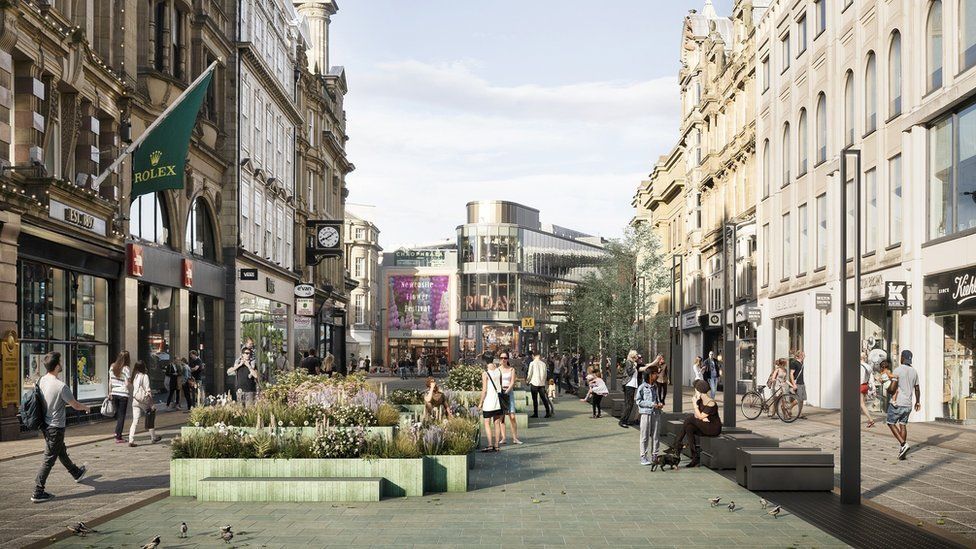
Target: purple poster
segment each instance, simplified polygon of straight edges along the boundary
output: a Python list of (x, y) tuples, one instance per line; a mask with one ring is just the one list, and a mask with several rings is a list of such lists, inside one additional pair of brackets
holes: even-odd
[(398, 275), (388, 277), (388, 327), (392, 331), (435, 330), (449, 330), (450, 302), (448, 295), (450, 277), (446, 275), (442, 276), (426, 276)]

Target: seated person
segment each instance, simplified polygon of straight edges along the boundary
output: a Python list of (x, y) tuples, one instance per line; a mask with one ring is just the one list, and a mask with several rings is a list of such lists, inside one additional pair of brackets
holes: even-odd
[(710, 387), (707, 381), (698, 378), (694, 383), (695, 394), (693, 398), (694, 406), (693, 414), (685, 418), (683, 428), (674, 445), (674, 455), (680, 455), (686, 438), (691, 445), (691, 460), (686, 467), (696, 467), (699, 463), (699, 449), (695, 442), (695, 436), (717, 437), (721, 433), (722, 425), (718, 413), (717, 403), (709, 395)]
[(424, 395), (425, 415), (429, 417), (434, 415), (443, 413), (444, 416), (450, 418), (451, 413), (446, 401), (446, 397), (433, 377), (428, 377), (426, 381), (426, 391)]

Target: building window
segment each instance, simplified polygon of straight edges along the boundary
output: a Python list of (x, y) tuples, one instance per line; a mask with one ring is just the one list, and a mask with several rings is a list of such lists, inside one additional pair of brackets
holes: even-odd
[(963, 70), (969, 69), (976, 64), (976, 3), (972, 0), (960, 0), (959, 5), (960, 12), (959, 17), (960, 27), (959, 31), (960, 41), (960, 65)]
[(848, 71), (845, 82), (845, 89), (844, 93), (845, 109), (844, 117), (845, 145), (848, 146), (853, 145), (855, 137), (855, 125), (854, 121), (855, 113), (855, 103), (854, 90), (853, 73)]
[(763, 160), (762, 169), (763, 199), (770, 195), (771, 158), (771, 154), (769, 140), (765, 139), (763, 146)]
[(262, 255), (263, 251), (263, 242), (264, 236), (262, 226), (264, 223), (264, 196), (259, 182), (254, 182), (255, 191), (253, 205), (254, 218), (253, 219), (252, 252), (258, 255)]
[(902, 113), (902, 77), (901, 54), (901, 43), (900, 34), (897, 30), (892, 33), (891, 43), (889, 51), (888, 82), (888, 117), (892, 118)]
[(782, 248), (781, 278), (786, 279), (792, 274), (792, 237), (791, 214), (787, 213), (782, 215), (782, 229), (783, 233)]
[(355, 297), (355, 324), (365, 324), (365, 296), (362, 294), (357, 294)]
[(817, 155), (816, 160), (817, 164), (825, 161), (827, 156), (826, 152), (827, 146), (827, 118), (825, 94), (821, 92), (818, 97), (816, 116), (816, 139)]
[(154, 28), (154, 68), (158, 71), (163, 71), (165, 67), (164, 61), (165, 57), (164, 53), (166, 46), (164, 39), (165, 35), (164, 31), (165, 27), (164, 23), (167, 14), (166, 3), (161, 1), (157, 3), (155, 7)]
[(926, 26), (927, 93), (942, 87), (944, 62), (943, 49), (943, 35), (942, 4), (941, 0), (935, 0), (930, 4)]
[(804, 53), (807, 47), (807, 29), (806, 16), (802, 15), (797, 21), (797, 30), (798, 50), (797, 57)]
[(828, 237), (827, 230), (827, 221), (828, 215), (826, 193), (816, 198), (817, 231), (816, 232), (816, 268), (819, 269), (826, 267)]
[(903, 192), (901, 168), (901, 155), (897, 155), (889, 160), (889, 217), (888, 224), (889, 228), (888, 241), (888, 246), (893, 246), (899, 244), (902, 240), (903, 229), (902, 210), (902, 200)]
[(790, 40), (790, 36), (787, 32), (781, 39), (782, 65), (782, 71), (786, 71), (790, 66), (791, 61)]
[(865, 74), (865, 84), (864, 88), (865, 92), (865, 133), (869, 134), (877, 129), (877, 81), (876, 58), (874, 52), (869, 52), (867, 59)]
[(805, 108), (800, 110), (798, 125), (798, 176), (801, 176), (807, 173), (808, 160), (807, 145), (807, 116)]
[(816, 0), (815, 3), (816, 23), (817, 35), (825, 31), (827, 24), (827, 10), (826, 5), (828, 0)]
[(358, 278), (362, 278), (364, 276), (365, 258), (361, 257), (356, 257), (354, 260), (354, 276)]
[(355, 230), (355, 239), (358, 240), (365, 240), (366, 238), (366, 229), (363, 227), (357, 227)]
[(210, 216), (203, 199), (198, 197), (192, 203), (188, 217), (185, 238), (185, 252), (211, 260), (216, 261), (216, 250), (213, 227)]
[(251, 250), (251, 211), (251, 185), (247, 176), (242, 176), (240, 193), (241, 201), (240, 214), (241, 218), (239, 231), (240, 237), (240, 246), (245, 250)]
[(768, 54), (767, 56), (763, 57), (761, 63), (762, 67), (762, 80), (763, 92), (767, 91), (770, 87), (771, 75), (770, 62)]
[(797, 269), (798, 274), (802, 274), (806, 272), (807, 268), (808, 240), (808, 227), (807, 204), (801, 204), (798, 208), (797, 226), (798, 240)]
[(878, 204), (877, 173), (876, 169), (871, 169), (865, 173), (865, 192), (866, 194), (864, 202), (865, 212), (865, 218), (863, 223), (865, 239), (865, 246), (864, 253), (870, 253), (876, 251), (877, 247), (877, 236), (879, 224), (878, 213)]
[(159, 198), (157, 193), (141, 195), (134, 199), (130, 206), (129, 221), (130, 235), (138, 239), (165, 246), (169, 246), (169, 221), (164, 201)]
[(976, 132), (976, 105), (971, 105), (956, 113), (952, 114), (936, 122), (929, 130), (929, 238), (937, 238), (959, 232), (976, 229), (976, 161), (976, 145), (971, 138)]
[(801, 314), (783, 317), (773, 319), (773, 345), (774, 359), (783, 358), (788, 359), (795, 350), (803, 349), (804, 331), (803, 327), (804, 323), (804, 319)]
[(763, 287), (768, 286), (770, 279), (770, 271), (769, 267), (770, 265), (769, 242), (770, 236), (769, 223), (763, 225), (762, 230), (762, 240), (763, 262)]
[(784, 124), (782, 147), (783, 179), (781, 185), (784, 186), (789, 185), (791, 178), (790, 168), (791, 158), (791, 151), (790, 126), (788, 122)]

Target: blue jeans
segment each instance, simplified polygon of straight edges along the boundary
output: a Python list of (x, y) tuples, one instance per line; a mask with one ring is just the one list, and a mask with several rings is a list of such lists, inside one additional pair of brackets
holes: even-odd
[(710, 391), (710, 395), (713, 400), (716, 394), (717, 389), (719, 380), (716, 376), (709, 379)]

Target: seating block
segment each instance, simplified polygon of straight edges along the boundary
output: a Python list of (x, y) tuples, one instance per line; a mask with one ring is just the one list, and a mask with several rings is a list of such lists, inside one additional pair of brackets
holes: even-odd
[(771, 448), (767, 447), (745, 448), (740, 447), (737, 451), (736, 467), (737, 471), (737, 481), (749, 490), (758, 491), (831, 491), (834, 487), (834, 454), (815, 448)]
[(358, 502), (380, 501), (384, 478), (376, 477), (327, 478), (317, 477), (270, 477), (258, 478), (236, 477), (208, 477), (198, 481), (197, 496), (198, 501), (249, 502)]
[(715, 470), (730, 470), (736, 468), (737, 450), (742, 447), (778, 447), (779, 439), (775, 437), (769, 437), (749, 432), (735, 432), (723, 430), (721, 436), (710, 438), (705, 436), (701, 440), (701, 464)]

